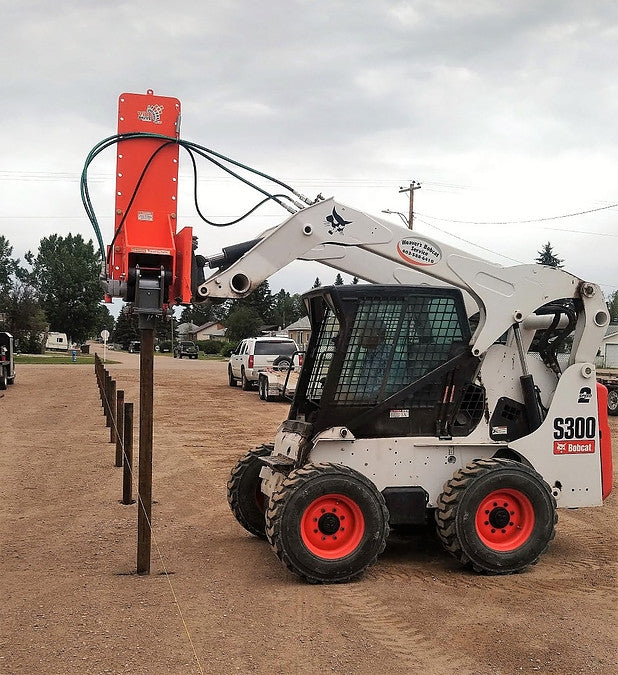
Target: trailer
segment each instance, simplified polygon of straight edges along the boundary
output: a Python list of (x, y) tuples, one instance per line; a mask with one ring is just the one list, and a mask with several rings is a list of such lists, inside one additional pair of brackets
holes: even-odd
[[(298, 364), (298, 359), (294, 359), (294, 365), (288, 361), (276, 366), (270, 366), (259, 372), (258, 379), (258, 394), (260, 399), (267, 402), (288, 400), (292, 401), (298, 380), (300, 368)], [(302, 365), (302, 356), (300, 360)]]
[(52, 351), (68, 351), (69, 347), (68, 339), (66, 333), (60, 332), (48, 332), (46, 338), (45, 349)]
[(15, 380), (14, 353), (14, 340), (12, 335), (7, 332), (0, 332), (0, 390), (6, 390), (8, 385), (12, 385)]
[(596, 377), (598, 382), (606, 387), (608, 391), (607, 404), (608, 414), (614, 416), (618, 415), (618, 374), (600, 374)]

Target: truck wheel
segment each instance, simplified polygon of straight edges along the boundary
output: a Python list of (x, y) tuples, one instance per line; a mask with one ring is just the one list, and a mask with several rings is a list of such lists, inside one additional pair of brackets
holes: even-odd
[(475, 460), (456, 472), (451, 480), (447, 481), (438, 500), (435, 514), (438, 534), (446, 550), (464, 564), (472, 567), (475, 571), (492, 574), (506, 574), (519, 572), (536, 562), (547, 549), (554, 537), (557, 518), (555, 500), (548, 485), (536, 471), (522, 464), (511, 460), (495, 458)]
[(237, 381), (235, 377), (234, 379), (233, 372), (231, 366), (228, 366), (228, 383), (230, 387), (236, 387), (237, 383)]
[(8, 378), (6, 373), (3, 369), (0, 375), (0, 390), (6, 390), (8, 386)]
[(261, 491), (261, 480), (259, 475), (262, 465), (258, 458), (271, 454), (273, 447), (264, 445), (252, 450), (235, 465), (227, 484), (227, 498), (232, 512), (238, 522), (250, 533), (261, 538), (266, 538), (265, 529), (265, 505), (266, 497)]
[(251, 388), (251, 383), (246, 377), (245, 370), (243, 369), (245, 368), (241, 369), (241, 387), (243, 391), (249, 391)]
[(608, 405), (607, 403), (608, 410), (608, 414), (614, 416), (618, 415), (618, 389), (613, 388), (608, 390)]
[(266, 514), (266, 535), (276, 554), (291, 571), (312, 583), (337, 583), (346, 582), (358, 576), (373, 563), (384, 549), (389, 531), (389, 514), (383, 497), (370, 480), (350, 467), (327, 463), (306, 465), (291, 472), (271, 499)]
[(260, 400), (267, 401), (268, 399), (267, 391), (268, 387), (267, 382), (265, 377), (259, 375), (258, 384), (258, 395)]

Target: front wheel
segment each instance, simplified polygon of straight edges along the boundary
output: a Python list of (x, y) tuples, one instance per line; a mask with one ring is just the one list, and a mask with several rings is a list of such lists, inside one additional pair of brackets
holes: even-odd
[(471, 566), (475, 571), (493, 574), (508, 574), (518, 572), (537, 562), (554, 538), (557, 519), (555, 500), (548, 485), (536, 471), (522, 464), (511, 460), (496, 458), (472, 461), (456, 473), (445, 485), (443, 492), (438, 499), (436, 513), (437, 532), (445, 548), (463, 564)]
[(608, 414), (614, 416), (618, 415), (618, 389), (611, 388), (608, 392), (608, 405), (607, 403), (608, 410)]
[(306, 465), (291, 472), (271, 499), (266, 514), (266, 529), (267, 537), (277, 555), (291, 571), (312, 583), (337, 583), (346, 582), (358, 576), (373, 563), (384, 549), (389, 531), (389, 515), (383, 496), (369, 479), (349, 467), (327, 463)]
[(247, 379), (246, 374), (244, 368), (241, 371), (241, 389), (244, 391), (249, 391), (251, 388), (251, 382)]
[(272, 454), (272, 446), (263, 445), (252, 450), (240, 460), (233, 469), (227, 484), (227, 497), (230, 508), (237, 521), (250, 533), (261, 538), (265, 538), (265, 497), (261, 490), (261, 480), (259, 476), (262, 464), (258, 458)]

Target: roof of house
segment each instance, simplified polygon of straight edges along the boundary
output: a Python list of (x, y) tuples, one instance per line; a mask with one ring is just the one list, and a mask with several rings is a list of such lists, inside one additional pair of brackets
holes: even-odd
[(308, 317), (304, 316), (297, 321), (291, 324), (284, 329), (285, 331), (296, 330), (310, 330), (311, 328), (310, 322)]
[(213, 326), (216, 326), (221, 325), (220, 322), (216, 321), (212, 321), (201, 325), (198, 327), (196, 327), (195, 332), (198, 332), (209, 328)]

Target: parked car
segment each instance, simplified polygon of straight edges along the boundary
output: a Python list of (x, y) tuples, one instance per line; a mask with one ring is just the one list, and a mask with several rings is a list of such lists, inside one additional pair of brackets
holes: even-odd
[(288, 368), (292, 362), (298, 349), (295, 341), (289, 338), (281, 337), (254, 337), (242, 340), (230, 358), (228, 366), (228, 378), (230, 386), (235, 386), (240, 380), (242, 389), (246, 391), (250, 389), (258, 382), (259, 372), (269, 367)]
[(183, 358), (183, 356), (193, 359), (198, 359), (199, 354), (199, 350), (197, 346), (194, 342), (190, 341), (180, 341), (175, 344), (173, 354), (174, 358)]
[(140, 353), (141, 349), (141, 342), (139, 341), (130, 341), (128, 349), (129, 353)]

